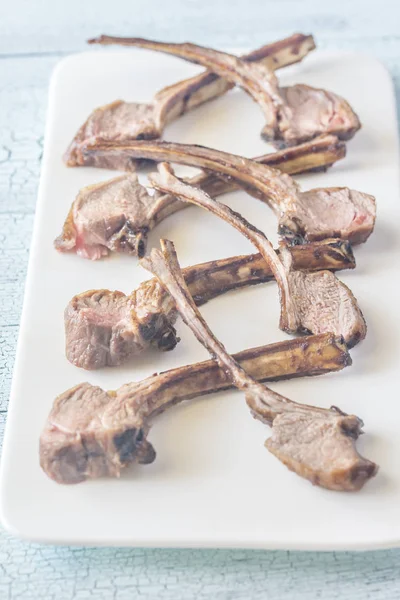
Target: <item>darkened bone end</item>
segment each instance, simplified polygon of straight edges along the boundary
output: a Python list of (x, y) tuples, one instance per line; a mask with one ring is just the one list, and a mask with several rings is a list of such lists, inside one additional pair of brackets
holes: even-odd
[(136, 228), (128, 221), (126, 221), (121, 229), (112, 236), (109, 241), (110, 243), (110, 248), (112, 251), (125, 254), (138, 256), (139, 258), (143, 257), (146, 251), (148, 235), (148, 227)]
[(308, 241), (299, 223), (294, 219), (285, 217), (280, 220), (278, 228), (278, 235), (283, 238), (286, 243), (290, 246), (304, 245)]
[(148, 322), (140, 324), (139, 329), (141, 336), (153, 346), (162, 351), (169, 351), (175, 348), (178, 343), (179, 343), (180, 339), (177, 335), (177, 331), (170, 321), (167, 316), (161, 313), (152, 314)]
[(150, 464), (156, 459), (156, 453), (152, 445), (145, 438), (145, 433), (143, 429), (131, 428), (121, 433), (114, 436), (113, 441), (116, 449), (119, 455), (120, 462), (124, 465), (136, 461), (142, 464)]

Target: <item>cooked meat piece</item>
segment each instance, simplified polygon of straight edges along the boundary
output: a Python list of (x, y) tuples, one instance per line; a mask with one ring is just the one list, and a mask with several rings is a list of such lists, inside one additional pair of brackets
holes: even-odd
[(64, 225), (62, 234), (55, 240), (55, 247), (61, 252), (74, 251), (83, 258), (98, 259), (109, 254), (110, 251), (141, 256), (145, 253), (148, 229), (147, 224), (147, 216), (154, 201), (145, 188), (139, 182), (135, 174), (126, 174), (108, 181), (88, 186), (82, 189), (73, 203)]
[[(292, 272), (292, 261), (290, 252), (285, 251), (283, 264), (264, 233), (253, 226), (240, 215), (221, 203), (212, 199), (203, 191), (182, 182), (173, 175), (168, 165), (161, 164), (159, 174), (150, 175), (150, 183), (159, 191), (176, 195), (181, 199), (196, 204), (215, 214), (243, 233), (257, 248), (269, 266), (279, 286), (281, 309), (280, 328), (289, 332), (310, 331), (315, 334), (330, 331), (343, 336), (346, 342), (353, 343), (365, 337), (366, 331), (365, 321), (354, 297), (348, 288), (337, 279), (333, 273), (323, 271), (315, 274)], [(318, 316), (315, 315), (315, 302), (318, 302)]]
[[(288, 174), (279, 172), (265, 164), (259, 164), (253, 160), (201, 146), (155, 141), (136, 141), (128, 145), (103, 143), (87, 146), (81, 151), (85, 154), (108, 155), (112, 161), (114, 154), (134, 158), (143, 158), (160, 162), (165, 161), (197, 167), (216, 172), (220, 177), (229, 177), (249, 193), (267, 203), (279, 218), (279, 229), (282, 235), (290, 241), (323, 239), (334, 236), (343, 237), (353, 243), (365, 241), (374, 229), (376, 208), (374, 196), (344, 188), (328, 188), (312, 190), (302, 193), (296, 183)], [(333, 224), (326, 225), (326, 220), (333, 216)], [(310, 201), (310, 206), (305, 210), (304, 205)], [(324, 217), (320, 218), (322, 210)]]
[(276, 75), (269, 65), (257, 63), (250, 63), (230, 54), (190, 43), (165, 43), (139, 38), (116, 38), (109, 36), (101, 36), (90, 43), (113, 44), (120, 44), (164, 52), (204, 66), (230, 82), (243, 88), (260, 106), (264, 114), (266, 122), (261, 135), (268, 141), (272, 140), (281, 141), (286, 144), (293, 145), (310, 140), (323, 133), (331, 133), (345, 140), (350, 139), (361, 127), (358, 117), (347, 102), (336, 94), (304, 85), (297, 85), (280, 89)]
[(324, 133), (330, 133), (342, 140), (350, 140), (361, 127), (359, 119), (350, 106), (343, 98), (331, 92), (301, 84), (280, 88), (280, 92), (285, 108), (285, 112), (290, 123), (290, 129), (284, 133), (283, 138), (289, 144), (298, 143)]
[(335, 407), (325, 409), (296, 403), (267, 388), (250, 375), (226, 350), (222, 343), (217, 340), (198, 311), (183, 278), (172, 242), (162, 240), (162, 253), (154, 248), (149, 258), (142, 259), (143, 266), (155, 274), (174, 299), (179, 313), (188, 326), (225, 372), (231, 383), (246, 394), (246, 400), (254, 416), (258, 419), (270, 425), (272, 429), (272, 436), (266, 441), (266, 447), (291, 470), (315, 484), (332, 490), (349, 491), (358, 491), (377, 471), (377, 465), (361, 456), (356, 450), (355, 442), (362, 431), (363, 422), (356, 416), (347, 414)]
[(306, 240), (319, 240), (327, 236), (350, 240), (353, 245), (365, 242), (373, 230), (376, 216), (376, 207), (374, 197), (370, 195), (346, 188), (318, 188), (298, 194), (298, 201), (294, 211), (289, 210), (280, 218), (279, 231), (284, 238), (292, 243), (302, 243)]
[[(80, 147), (89, 141), (101, 140), (116, 141), (122, 142), (137, 139), (149, 139), (158, 138), (160, 129), (159, 116), (155, 111), (152, 104), (137, 103), (133, 102), (130, 103), (118, 100), (106, 105), (95, 109), (78, 131), (64, 155), (64, 159), (68, 166), (74, 166), (78, 156)], [(91, 166), (101, 168), (121, 170), (131, 170), (129, 158), (126, 165), (122, 165), (120, 161), (111, 161), (106, 157), (93, 157), (93, 162), (87, 162), (85, 166)]]
[(69, 303), (64, 313), (66, 340), (66, 355), (69, 361), (77, 366), (87, 369), (96, 369), (106, 366), (116, 366), (124, 362), (129, 358), (153, 346), (165, 351), (174, 348), (178, 341), (174, 324), (176, 320), (176, 312), (173, 302), (155, 279), (142, 283), (129, 297), (120, 292), (111, 292), (107, 290), (92, 290), (76, 296)]
[[(107, 255), (111, 251), (144, 255), (148, 232), (158, 223), (171, 214), (189, 206), (170, 196), (149, 196), (144, 188), (139, 183), (135, 175), (126, 175), (84, 188), (75, 200), (65, 223), (62, 233), (55, 242), (56, 248), (61, 251), (73, 251), (86, 258), (97, 259)], [(305, 144), (289, 151), (279, 152), (260, 157), (256, 160), (274, 164), (282, 171), (291, 173), (316, 168), (327, 165), (344, 156), (344, 144), (328, 135), (312, 143)], [(197, 186), (204, 186), (217, 194), (233, 189), (235, 185), (204, 173), (188, 180)]]
[(317, 333), (332, 332), (341, 334), (345, 340), (348, 347), (352, 347), (365, 338), (367, 330), (365, 321), (356, 299), (349, 288), (338, 279), (332, 272), (327, 270), (311, 273), (293, 270), (289, 268), (288, 273), (289, 290), (294, 300), (299, 320), (304, 331)]
[[(79, 130), (66, 152), (64, 158), (68, 166), (76, 166), (79, 155), (79, 148), (90, 140), (115, 140), (128, 142), (137, 139), (151, 139), (160, 137), (166, 124), (195, 107), (224, 94), (232, 88), (233, 84), (206, 70), (204, 73), (164, 88), (157, 93), (151, 103), (130, 103), (119, 100), (108, 105), (97, 108), (89, 117)], [(288, 38), (262, 47), (241, 58), (247, 61), (258, 61), (268, 64), (271, 69), (277, 69), (302, 60), (315, 46), (312, 36), (296, 34)], [(133, 164), (129, 159), (125, 165), (120, 160), (109, 161), (107, 157), (93, 157), (85, 165), (122, 170), (132, 170)]]
[[(153, 279), (140, 285), (129, 297), (122, 293), (105, 290), (93, 290), (79, 294), (71, 300), (65, 311), (66, 356), (74, 365), (87, 369), (96, 369), (106, 366), (114, 366), (124, 363), (130, 358), (153, 347), (163, 350), (172, 350), (178, 341), (175, 328), (176, 312), (157, 280)], [(230, 290), (269, 281), (273, 275), (260, 254), (246, 256), (240, 256), (208, 262), (185, 269), (184, 276), (192, 295), (199, 306), (209, 300)], [(293, 247), (290, 251), (295, 268), (309, 270), (355, 268), (355, 261), (349, 244), (332, 240), (327, 242)]]
[[(40, 438), (40, 464), (48, 476), (59, 483), (70, 484), (102, 476), (119, 476), (122, 469), (134, 462), (146, 463), (154, 461), (155, 451), (146, 438), (154, 417), (179, 402), (232, 387), (232, 383), (215, 361), (205, 361), (153, 375), (145, 380), (124, 385), (115, 391), (108, 392), (84, 382), (57, 397)], [(272, 380), (309, 375), (317, 375), (342, 369), (352, 362), (343, 342), (328, 334), (282, 342), (240, 352), (234, 356), (257, 380)]]

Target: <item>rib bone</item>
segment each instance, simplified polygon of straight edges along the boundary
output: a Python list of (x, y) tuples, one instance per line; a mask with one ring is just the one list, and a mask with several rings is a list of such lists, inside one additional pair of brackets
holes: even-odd
[[(125, 142), (137, 139), (150, 139), (160, 137), (166, 124), (195, 107), (224, 94), (232, 88), (233, 84), (206, 70), (201, 74), (162, 89), (155, 96), (151, 104), (130, 103), (119, 100), (108, 105), (96, 109), (78, 131), (65, 155), (65, 161), (70, 166), (76, 166), (80, 146), (92, 138), (125, 141)], [(241, 58), (250, 62), (256, 61), (267, 64), (273, 70), (302, 60), (315, 46), (312, 36), (296, 34), (288, 38), (260, 48)], [(88, 161), (87, 166), (94, 166), (124, 170), (123, 162), (116, 160), (111, 162), (105, 158), (93, 164)]]
[(310, 241), (333, 237), (349, 240), (352, 244), (366, 241), (374, 227), (376, 210), (374, 196), (346, 188), (327, 188), (301, 192), (297, 184), (288, 174), (282, 173), (264, 164), (260, 164), (250, 159), (205, 147), (168, 142), (154, 141), (137, 141), (129, 144), (103, 143), (89, 144), (81, 150), (84, 155), (93, 154), (110, 156), (124, 154), (127, 159), (145, 158), (158, 162), (167, 161), (201, 168), (231, 179), (252, 195), (267, 203), (278, 216), (280, 233), (292, 242)]
[(363, 421), (353, 415), (348, 415), (337, 408), (326, 409), (297, 404), (264, 386), (251, 376), (233, 357), (229, 355), (222, 344), (216, 339), (197, 309), (183, 278), (172, 242), (162, 240), (162, 253), (154, 248), (149, 258), (142, 259), (143, 266), (155, 274), (174, 299), (179, 313), (200, 342), (204, 345), (235, 386), (246, 394), (246, 400), (254, 416), (258, 419), (270, 425), (272, 429), (272, 436), (266, 441), (266, 447), (291, 470), (315, 484), (332, 490), (357, 491), (377, 472), (377, 465), (359, 455), (355, 446), (355, 441), (362, 432)]
[[(171, 196), (149, 196), (144, 187), (140, 185), (136, 175), (127, 175), (89, 186), (81, 190), (73, 204), (64, 225), (62, 234), (55, 240), (55, 245), (58, 250), (64, 252), (74, 251), (84, 258), (99, 259), (112, 251), (142, 256), (145, 251), (148, 233), (157, 224), (168, 216), (189, 206)], [(332, 136), (326, 136), (311, 143), (304, 144), (293, 149), (262, 156), (255, 160), (278, 167), (284, 173), (296, 173), (329, 165), (345, 156), (345, 145)], [(213, 195), (219, 195), (235, 188), (235, 182), (220, 179), (213, 174), (201, 173), (188, 181), (207, 190)]]
[(161, 164), (159, 174), (150, 175), (149, 181), (157, 190), (176, 195), (181, 199), (202, 207), (223, 219), (237, 229), (255, 245), (271, 269), (278, 284), (280, 295), (281, 309), (280, 328), (289, 332), (307, 331), (315, 334), (330, 331), (343, 336), (348, 345), (353, 345), (366, 336), (366, 326), (363, 316), (351, 291), (329, 271), (322, 271), (318, 273), (308, 273), (293, 271), (291, 255), (287, 250), (282, 254), (283, 261), (280, 260), (265, 234), (246, 221), (242, 216), (223, 204), (210, 198), (205, 192), (182, 182), (173, 175), (168, 165)]
[(297, 85), (279, 89), (277, 77), (269, 65), (257, 63), (249, 63), (233, 55), (189, 43), (165, 43), (139, 38), (116, 38), (109, 36), (102, 36), (89, 42), (104, 44), (121, 44), (158, 51), (178, 56), (190, 62), (200, 64), (232, 83), (241, 87), (261, 106), (266, 122), (261, 135), (268, 141), (276, 140), (293, 145), (309, 140), (323, 133), (332, 133), (343, 139), (350, 139), (360, 128), (360, 121), (348, 103), (342, 98), (330, 92), (305, 85)]
[[(94, 369), (122, 364), (132, 357), (152, 347), (162, 350), (172, 350), (178, 342), (175, 327), (176, 311), (167, 294), (155, 278), (154, 279), (143, 283), (129, 296), (122, 293), (105, 290), (94, 290), (79, 294), (70, 301), (65, 311), (66, 356), (74, 365), (87, 369)], [(184, 269), (185, 280), (198, 306), (211, 299), (231, 290), (272, 280), (272, 274), (261, 254), (246, 256), (240, 256), (208, 262)], [(311, 243), (304, 246), (293, 246), (290, 251), (295, 269), (309, 270), (355, 268), (354, 256), (348, 243), (332, 240), (325, 243)]]
[[(59, 483), (70, 484), (102, 476), (119, 476), (122, 469), (133, 462), (152, 462), (155, 457), (154, 449), (146, 439), (154, 417), (177, 403), (199, 396), (231, 388), (232, 383), (221, 368), (213, 361), (205, 361), (154, 375), (142, 381), (124, 385), (115, 391), (107, 392), (88, 383), (81, 384), (56, 397), (40, 439), (40, 464), (48, 476)], [(240, 352), (234, 356), (256, 379), (269, 380), (321, 374), (342, 369), (352, 362), (343, 342), (329, 334), (281, 342)]]

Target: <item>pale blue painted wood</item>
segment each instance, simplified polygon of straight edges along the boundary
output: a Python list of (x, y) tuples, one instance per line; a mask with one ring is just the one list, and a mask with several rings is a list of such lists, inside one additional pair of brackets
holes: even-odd
[[(0, 445), (5, 420), (38, 182), (49, 76), (60, 55), (84, 49), (84, 39), (102, 32), (148, 36), (173, 40), (192, 40), (212, 45), (253, 47), (298, 31), (313, 33), (322, 48), (358, 50), (372, 54), (388, 65), (400, 94), (400, 3), (396, 0), (384, 0), (372, 3), (368, 0), (325, 2), (318, 0), (235, 0), (225, 1), (211, 0), (179, 2), (175, 0), (128, 1), (124, 0), (85, 2), (73, 0), (63, 3), (50, 0), (16, 0), (6, 3), (0, 5), (0, 430)], [(253, 600), (275, 599), (312, 600), (316, 598), (352, 600), (372, 598), (390, 600), (400, 598), (400, 550), (365, 553), (311, 553), (244, 551), (209, 551), (102, 549), (83, 549), (41, 546), (20, 541), (0, 530), (0, 600), (19, 598), (26, 600), (74, 600), (88, 598), (102, 600), (160, 599), (186, 600), (190, 599)]]

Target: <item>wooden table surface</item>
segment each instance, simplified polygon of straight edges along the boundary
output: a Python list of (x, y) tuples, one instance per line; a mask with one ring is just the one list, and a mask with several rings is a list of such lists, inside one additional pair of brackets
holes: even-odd
[[(39, 177), (49, 78), (53, 68), (62, 56), (85, 49), (84, 39), (103, 32), (179, 41), (188, 40), (219, 47), (255, 47), (298, 31), (314, 34), (320, 48), (353, 50), (374, 55), (388, 67), (400, 93), (400, 4), (398, 0), (338, 0), (331, 2), (316, 0), (185, 0), (148, 0), (80, 1), (34, 0), (3, 0), (0, 4), (0, 408), (0, 446), (6, 415)], [(400, 550), (360, 553), (315, 553), (219, 550), (152, 550), (108, 548), (80, 548), (41, 546), (20, 541), (0, 529), (0, 599), (65, 600), (90, 598), (102, 600), (161, 599), (282, 599), (400, 599)]]

